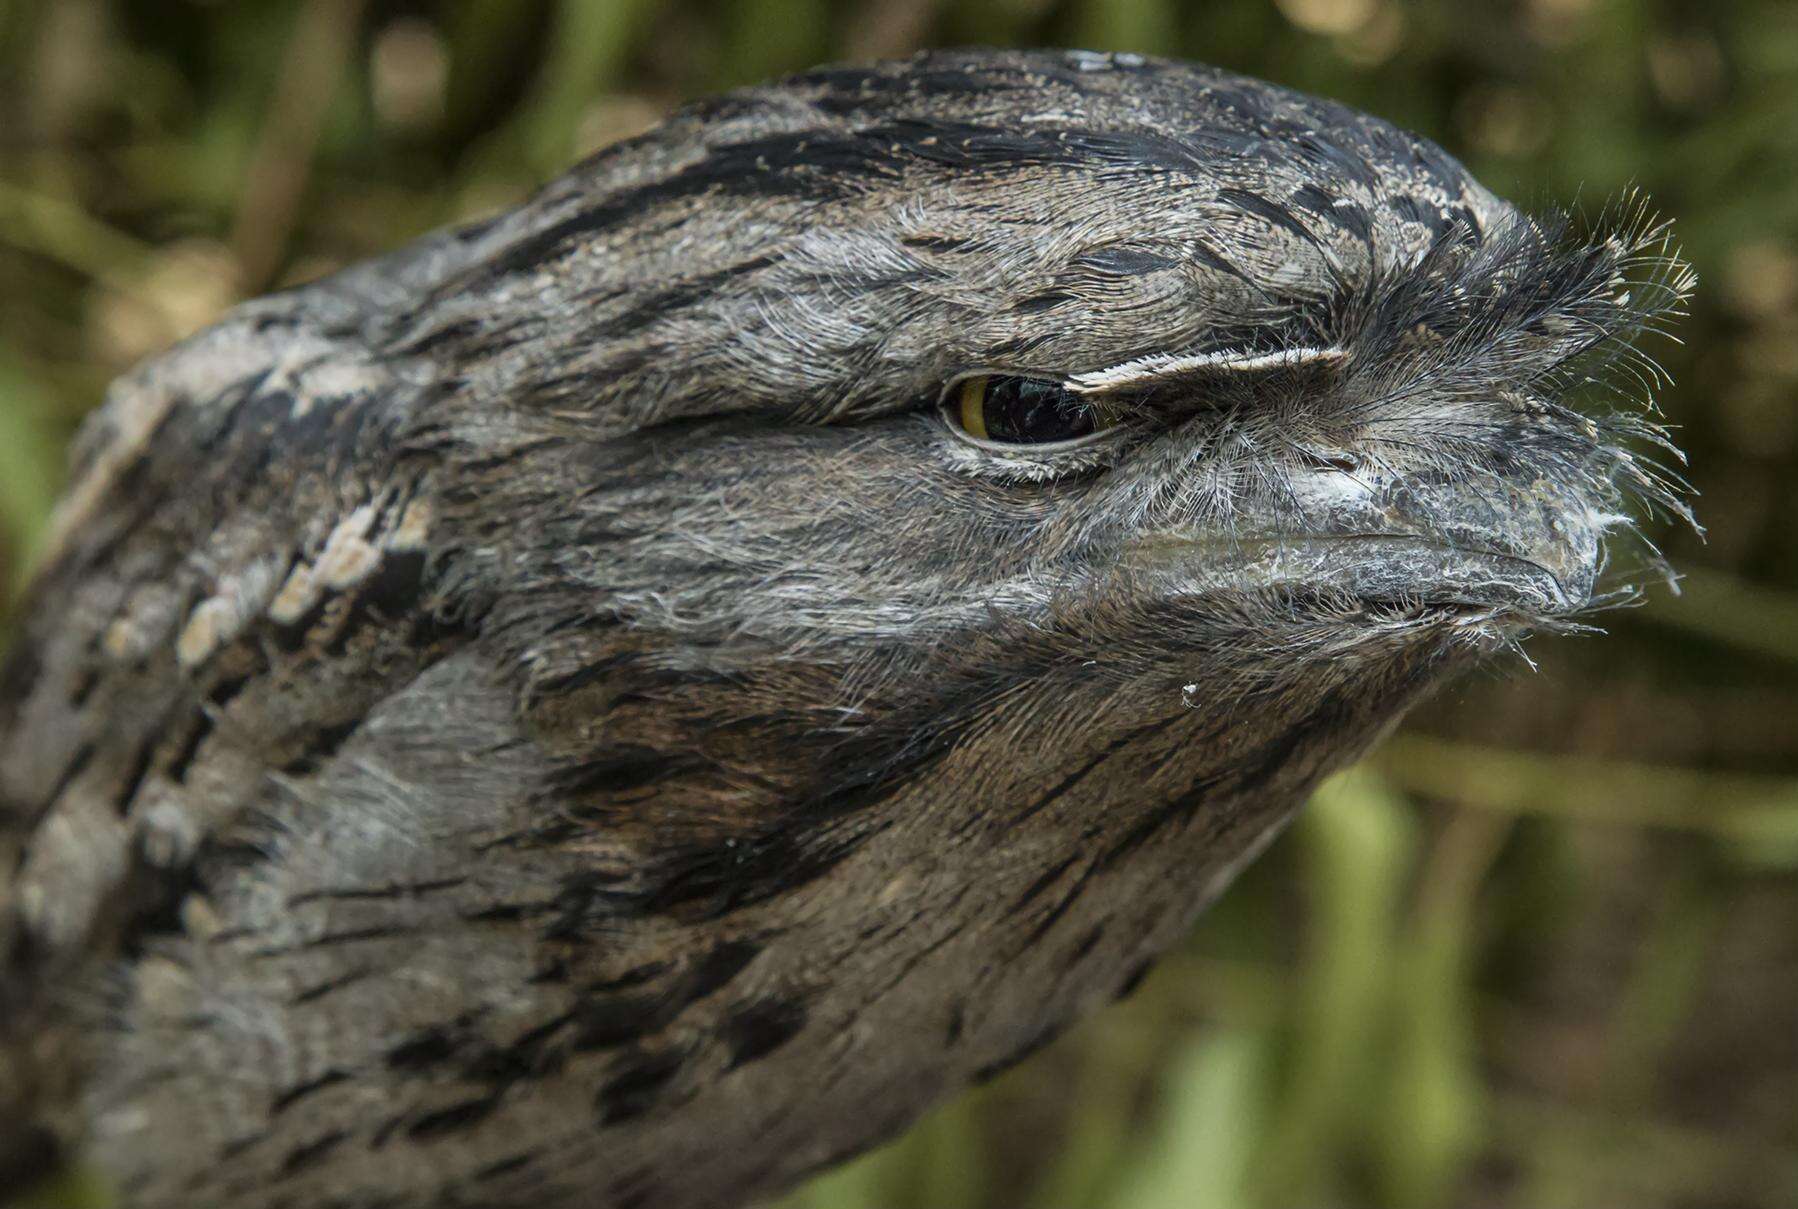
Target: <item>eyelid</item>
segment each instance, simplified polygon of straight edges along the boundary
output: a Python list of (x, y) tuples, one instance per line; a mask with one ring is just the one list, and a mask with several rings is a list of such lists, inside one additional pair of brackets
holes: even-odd
[(1186, 354), (1157, 353), (1136, 358), (1105, 368), (1073, 374), (1062, 380), (1071, 391), (1080, 395), (1101, 394), (1144, 388), (1165, 380), (1191, 376), (1248, 374), (1310, 366), (1325, 366), (1339, 364), (1348, 358), (1348, 350), (1339, 346), (1301, 346), (1270, 351), (1224, 350)]

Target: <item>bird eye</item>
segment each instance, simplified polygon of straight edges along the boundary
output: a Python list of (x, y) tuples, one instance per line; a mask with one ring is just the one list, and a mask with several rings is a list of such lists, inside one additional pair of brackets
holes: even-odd
[(1039, 446), (1079, 441), (1112, 426), (1114, 422), (1103, 410), (1056, 381), (1005, 375), (970, 376), (953, 387), (944, 409), (952, 425), (974, 440), (1000, 445)]

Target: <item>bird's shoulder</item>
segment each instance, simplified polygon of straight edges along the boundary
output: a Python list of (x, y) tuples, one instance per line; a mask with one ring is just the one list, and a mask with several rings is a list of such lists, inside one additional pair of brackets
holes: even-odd
[(255, 795), (270, 773), (316, 764), (377, 703), (456, 644), (425, 599), (433, 476), (431, 458), (405, 443), (404, 418), (428, 388), (428, 373), (370, 347), (355, 298), (313, 290), (255, 303), (118, 380), (77, 440), (68, 487), (53, 521), (0, 684), (0, 932), (29, 930), (37, 947), (76, 947), (145, 868), (178, 867)]

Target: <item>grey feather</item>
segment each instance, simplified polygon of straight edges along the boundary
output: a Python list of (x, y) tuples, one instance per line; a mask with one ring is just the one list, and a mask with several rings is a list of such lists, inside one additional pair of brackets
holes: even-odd
[[(964, 52), (810, 74), (699, 104), (576, 168), (513, 212), (263, 301), (120, 380), (89, 425), (0, 702), (0, 1121), (0, 1169), (21, 1174), (52, 1138), (107, 1174), (130, 1206), (736, 1205), (890, 1136), (934, 1101), (1007, 1066), (1128, 987), (1276, 831), (1321, 776), (1353, 759), (1444, 678), (1613, 597), (1644, 559), (1607, 556), (1643, 508), (1683, 508), (1646, 409), (1654, 374), (1631, 343), (1675, 315), (1691, 278), (1635, 204), (1583, 223), (1521, 215), (1430, 143), (1347, 108), (1204, 67), (1121, 56)], [(1122, 421), (1078, 447), (982, 446), (959, 438), (937, 403), (970, 372), (1055, 378)]]

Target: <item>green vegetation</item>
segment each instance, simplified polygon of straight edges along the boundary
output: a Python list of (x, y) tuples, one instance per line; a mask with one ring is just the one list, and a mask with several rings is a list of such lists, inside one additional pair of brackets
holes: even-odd
[[(926, 43), (1074, 44), (1196, 57), (1340, 98), (1438, 138), (1508, 197), (1589, 207), (1637, 185), (1671, 218), (1702, 283), (1681, 340), (1652, 350), (1679, 382), (1661, 401), (1686, 451), (1708, 542), (1674, 522), (1654, 531), (1688, 589), (1604, 618), (1609, 637), (1535, 642), (1540, 671), (1475, 678), (1436, 701), (1361, 769), (1336, 781), (1135, 996), (1002, 1079), (941, 1110), (902, 1139), (792, 1195), (792, 1209), (1096, 1209), (1499, 1206), (1527, 1209), (1798, 1205), (1798, 293), (1798, 7), (1785, 0), (1522, 0), (1479, 6), (1447, 0), (994, 0), (470, 0), (443, 6), (396, 0), (0, 0), (0, 598), (14, 596), (61, 475), (60, 447), (115, 373), (255, 292), (313, 277), (435, 226), (503, 206), (586, 150), (639, 129), (681, 99), (826, 59), (902, 53)], [(41, 1206), (100, 1205), (99, 1193), (74, 1176)]]

